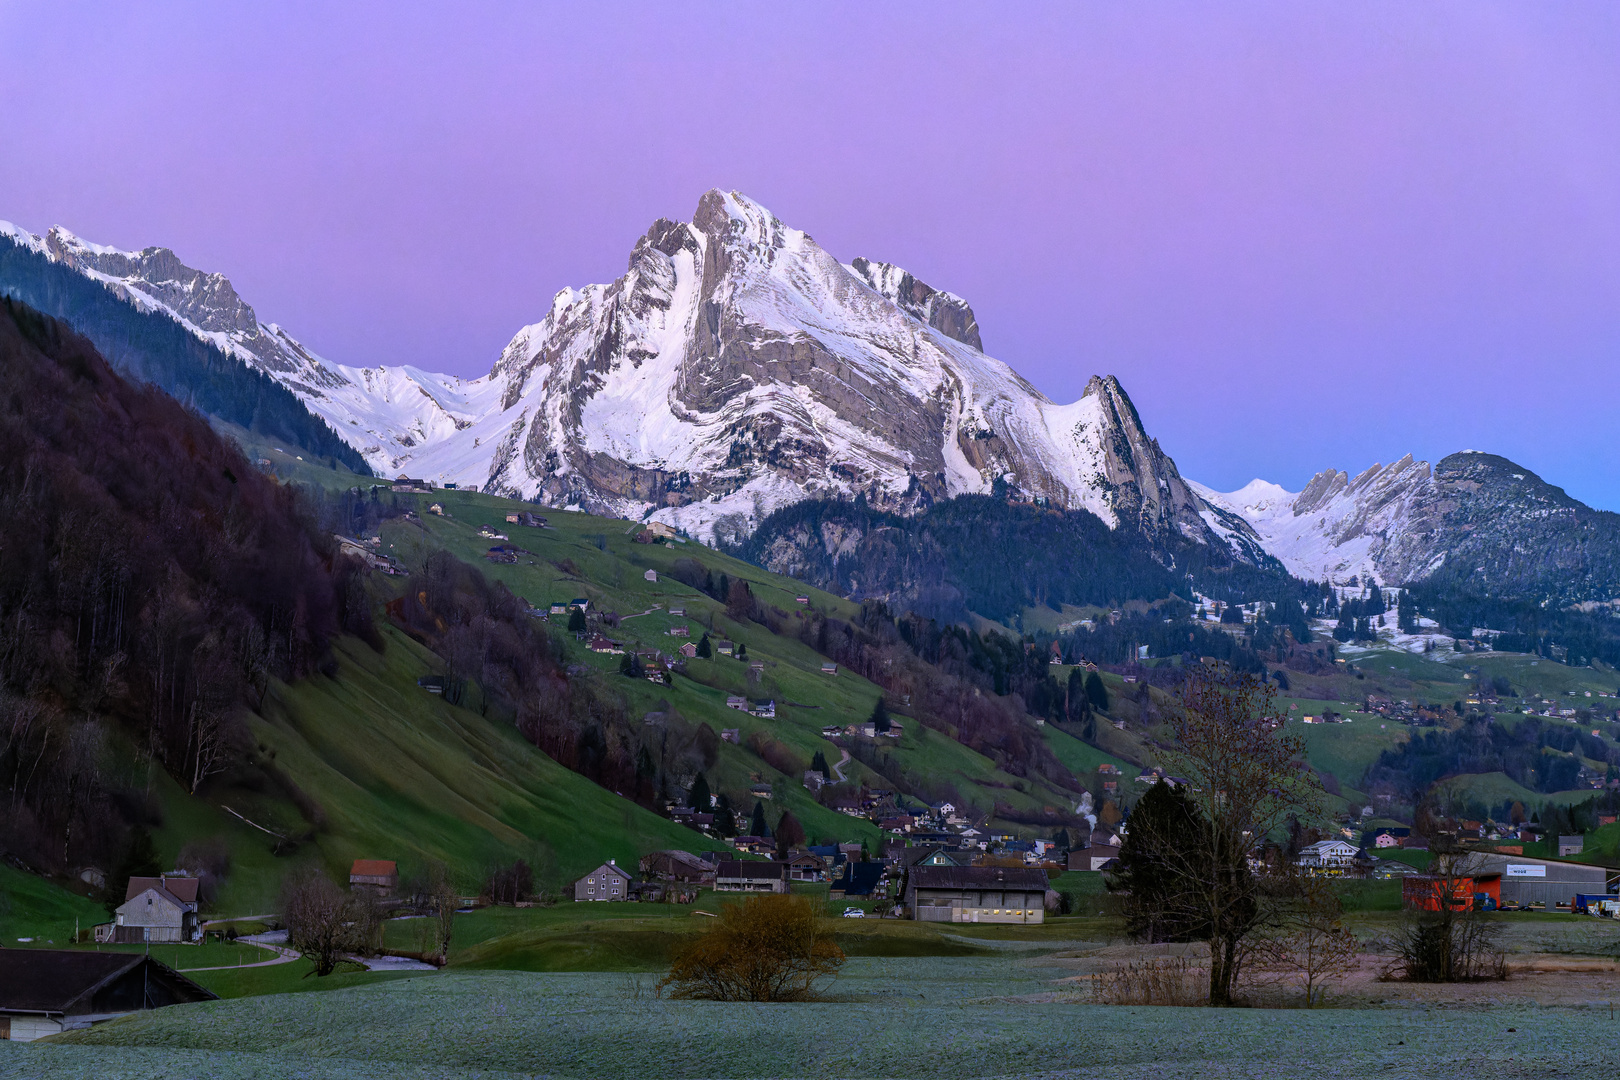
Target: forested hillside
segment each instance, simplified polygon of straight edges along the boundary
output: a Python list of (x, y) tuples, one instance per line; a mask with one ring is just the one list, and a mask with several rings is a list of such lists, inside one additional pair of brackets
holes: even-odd
[(1192, 599), (1193, 590), (1231, 604), (1264, 600), (1284, 609), (1283, 619), (1304, 637), (1303, 612), (1320, 599), (1320, 587), (1290, 578), (1273, 565), (1257, 566), (1237, 560), (1219, 546), (1174, 540), (1154, 542), (1131, 529), (1111, 529), (1087, 511), (1057, 511), (996, 496), (963, 496), (937, 503), (909, 518), (874, 510), (861, 501), (811, 501), (769, 515), (736, 552), (741, 557), (851, 597), (883, 597), (894, 610), (955, 623), (971, 613), (1009, 624), (1024, 608), (1092, 605), (1111, 608), (1132, 600)]
[(228, 763), (243, 739), (239, 710), (263, 697), (268, 680), (297, 678), (320, 664), (331, 636), (345, 630), (371, 636), (370, 612), (349, 560), (334, 557), (332, 545), (299, 510), (296, 491), (264, 477), (202, 419), (157, 389), (131, 384), (112, 370), (84, 337), (12, 300), (0, 301), (0, 628), (0, 779), (9, 805), (0, 818), (0, 843), (37, 866), (58, 869), (84, 862), (116, 867), (148, 817), (137, 758), (156, 760), (185, 788), (193, 789)]
[(115, 368), (138, 381), (151, 383), (198, 410), (270, 438), (296, 445), (311, 455), (363, 475), (372, 475), (363, 458), (325, 423), (310, 412), (289, 389), (197, 337), (164, 314), (143, 310), (95, 281), (0, 234), (0, 293), (62, 321), (87, 338)]

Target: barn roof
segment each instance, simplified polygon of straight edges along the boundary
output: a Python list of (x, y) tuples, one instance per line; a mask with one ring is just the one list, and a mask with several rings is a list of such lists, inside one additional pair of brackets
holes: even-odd
[[(0, 949), (0, 1011), (65, 1015), (94, 1012), (98, 994), (131, 975), (148, 984), (142, 991), (146, 1001), (156, 996), (174, 1002), (210, 1000), (217, 996), (160, 962), (139, 953), (62, 950)], [(154, 986), (163, 992), (158, 996), (144, 991)]]
[(382, 877), (397, 876), (397, 865), (395, 861), (389, 860), (357, 859), (353, 864), (351, 870), (351, 877)]
[(1045, 870), (1035, 868), (917, 866), (911, 870), (911, 882), (916, 888), (975, 889), (987, 889), (1006, 888), (1036, 890), (1046, 890), (1049, 880)]

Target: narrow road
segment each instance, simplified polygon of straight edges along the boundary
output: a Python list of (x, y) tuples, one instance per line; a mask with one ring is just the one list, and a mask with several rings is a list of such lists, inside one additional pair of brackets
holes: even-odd
[(851, 756), (846, 748), (841, 748), (842, 757), (838, 763), (831, 767), (837, 778), (838, 783), (846, 782), (847, 778), (844, 774), (843, 767), (851, 761)]
[(184, 969), (177, 969), (182, 973), (218, 970), (255, 968), (290, 963), (300, 958), (301, 954), (294, 950), (277, 945), (253, 942), (258, 947), (271, 950), (277, 954), (275, 958), (250, 964), (222, 965)]

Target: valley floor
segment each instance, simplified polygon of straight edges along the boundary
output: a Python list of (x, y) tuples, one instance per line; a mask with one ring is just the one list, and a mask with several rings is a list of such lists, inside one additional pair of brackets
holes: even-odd
[[(820, 1003), (730, 1004), (662, 999), (651, 972), (548, 972), (456, 970), (308, 993), (279, 993), (161, 1009), (39, 1044), (0, 1044), (0, 1076), (237, 1078), (481, 1077), (902, 1077), (1244, 1078), (1257, 1077), (1507, 1077), (1595, 1075), (1620, 1063), (1610, 999), (1620, 996), (1620, 973), (1597, 957), (1613, 948), (1620, 926), (1566, 916), (1515, 920), (1507, 931), (1518, 974), (1506, 983), (1421, 988), (1352, 978), (1333, 1007), (1310, 1011), (1268, 1008), (1224, 1010), (1102, 1006), (1090, 1003), (1089, 975), (1155, 950), (1111, 941), (1103, 919), (1060, 919), (1034, 933), (969, 933), (958, 943), (978, 951), (972, 956), (854, 956)], [(1359, 918), (1357, 932), (1371, 936), (1384, 915)], [(891, 924), (863, 930), (904, 934), (908, 928)]]

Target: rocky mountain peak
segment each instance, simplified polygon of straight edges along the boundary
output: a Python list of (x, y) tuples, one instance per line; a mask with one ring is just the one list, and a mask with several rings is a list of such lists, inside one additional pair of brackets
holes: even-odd
[(848, 268), (867, 286), (885, 297), (915, 319), (932, 327), (946, 336), (982, 352), (984, 348), (975, 314), (966, 301), (955, 294), (935, 289), (893, 264), (856, 257)]

